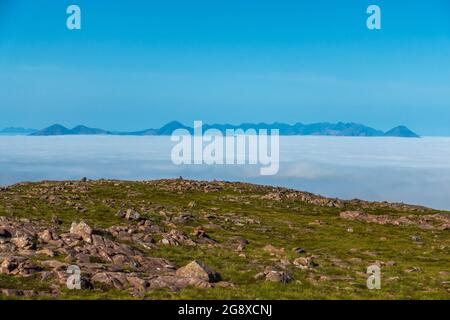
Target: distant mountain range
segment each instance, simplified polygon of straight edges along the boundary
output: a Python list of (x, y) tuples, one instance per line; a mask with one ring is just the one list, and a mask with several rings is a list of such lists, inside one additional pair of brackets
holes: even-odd
[(109, 131), (101, 129), (94, 128), (90, 128), (82, 125), (77, 126), (71, 129), (70, 129), (58, 124), (56, 124), (51, 126), (35, 132), (30, 134), (34, 136), (48, 136), (71, 135), (112, 135), (113, 133)]
[(39, 130), (26, 128), (13, 127), (9, 127), (1, 130), (0, 131), (0, 135), (29, 135), (38, 131)]
[[(361, 124), (337, 122), (339, 123), (322, 123), (306, 124), (298, 123), (291, 125), (283, 123), (274, 123), (270, 124), (262, 123), (244, 123), (239, 125), (223, 124), (207, 124), (203, 125), (203, 130), (214, 129), (218, 130), (223, 133), (228, 129), (241, 129), (245, 130), (250, 129), (254, 129), (258, 130), (263, 129), (279, 129), (280, 135), (289, 136), (305, 135), (328, 136), (345, 136), (388, 137), (399, 137), (416, 138), (420, 136), (404, 126), (398, 126), (386, 132), (379, 130)], [(177, 129), (185, 129), (192, 133), (194, 128), (186, 126), (179, 122), (173, 121), (158, 129), (149, 129), (132, 132), (126, 132), (112, 131), (96, 128), (92, 128), (80, 125), (70, 129), (58, 124), (40, 130), (16, 128), (9, 128), (1, 130), (0, 134), (17, 135), (46, 136), (75, 135), (111, 135), (134, 136), (165, 136), (170, 135)]]

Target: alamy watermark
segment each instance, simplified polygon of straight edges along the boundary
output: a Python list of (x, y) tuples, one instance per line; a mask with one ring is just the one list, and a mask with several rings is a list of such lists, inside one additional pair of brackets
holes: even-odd
[(367, 272), (365, 272), (369, 275), (367, 279), (367, 288), (370, 290), (379, 289), (377, 290), (381, 289), (381, 268), (377, 265), (372, 265), (367, 268)]
[(67, 288), (70, 290), (76, 290), (74, 289), (80, 290), (81, 288), (81, 271), (79, 267), (75, 265), (69, 265), (67, 269), (66, 273), (70, 275), (67, 279), (66, 284)]
[(270, 129), (270, 135), (267, 129), (248, 129), (244, 131), (243, 129), (226, 129), (225, 132), (215, 129), (207, 129), (204, 133), (202, 121), (194, 121), (193, 133), (187, 129), (177, 129), (172, 134), (171, 141), (178, 143), (172, 148), (171, 155), (171, 160), (176, 165), (260, 165), (260, 175), (274, 175), (278, 173), (279, 169), (279, 129)]
[[(72, 4), (67, 7), (66, 12), (69, 16), (68, 16), (66, 21), (66, 25), (69, 30), (81, 30), (81, 9), (79, 5)], [(379, 5), (372, 4), (367, 7), (366, 14), (370, 14), (366, 21), (366, 25), (369, 30), (381, 30), (381, 9)]]
[(77, 5), (70, 5), (69, 7), (68, 5), (66, 12), (69, 16), (68, 16), (66, 21), (66, 25), (69, 30), (80, 30), (81, 28), (81, 10), (79, 6)]
[(381, 28), (381, 8), (377, 5), (371, 5), (367, 8), (366, 12), (370, 15), (367, 19), (366, 24), (368, 29), (371, 30), (380, 30)]

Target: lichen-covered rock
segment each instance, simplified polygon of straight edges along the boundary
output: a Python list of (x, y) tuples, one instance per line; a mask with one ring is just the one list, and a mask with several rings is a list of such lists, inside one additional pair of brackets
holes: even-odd
[(19, 266), (19, 262), (17, 258), (12, 257), (8, 257), (4, 259), (0, 265), (0, 274), (9, 274)]
[(136, 211), (132, 209), (128, 209), (125, 214), (125, 219), (128, 220), (133, 220), (135, 221), (140, 219), (140, 214)]
[(169, 232), (162, 235), (164, 237), (161, 239), (161, 243), (165, 245), (178, 246), (184, 245), (189, 246), (195, 246), (196, 244), (195, 242), (182, 232), (174, 229)]
[(267, 269), (263, 272), (259, 273), (253, 277), (257, 280), (264, 280), (270, 282), (286, 283), (290, 283), (293, 279), (292, 278), (287, 272), (273, 269), (269, 268), (265, 268)]
[(89, 243), (93, 242), (92, 241), (92, 238), (91, 238), (93, 230), (92, 229), (86, 222), (82, 221), (78, 223), (74, 222), (73, 222), (70, 229), (70, 233), (80, 236), (83, 240)]
[(213, 282), (217, 282), (221, 280), (221, 275), (207, 266), (201, 261), (197, 260), (192, 261), (192, 262), (176, 271), (176, 275), (183, 277), (195, 278), (199, 279), (213, 283)]
[(292, 281), (292, 279), (290, 275), (283, 271), (269, 271), (266, 275), (265, 280), (268, 281), (273, 282), (288, 283)]
[(39, 233), (38, 232), (38, 237), (39, 241), (43, 242), (44, 243), (48, 243), (52, 241), (53, 240), (57, 240), (58, 238), (51, 230), (47, 229), (43, 231)]
[(22, 249), (31, 249), (35, 247), (35, 245), (33, 241), (34, 239), (28, 236), (19, 236), (21, 237), (16, 237), (11, 239), (11, 242), (17, 246), (17, 248)]
[(313, 257), (299, 257), (294, 260), (293, 263), (296, 267), (303, 269), (313, 268), (317, 266), (318, 266)]
[(3, 227), (0, 227), (0, 239), (5, 238), (3, 239), (11, 238), (12, 236), (11, 232), (7, 229)]
[(191, 286), (199, 288), (211, 288), (212, 284), (207, 281), (198, 278), (188, 277), (182, 277), (171, 275), (166, 275), (164, 276), (160, 276), (153, 278), (148, 281), (149, 289), (154, 289), (167, 288), (173, 291), (178, 291), (186, 287)]
[(101, 283), (105, 285), (113, 287), (117, 289), (123, 289), (127, 287), (129, 283), (128, 282), (126, 274), (117, 272), (101, 272), (96, 274), (95, 274), (91, 279), (95, 287), (95, 283)]

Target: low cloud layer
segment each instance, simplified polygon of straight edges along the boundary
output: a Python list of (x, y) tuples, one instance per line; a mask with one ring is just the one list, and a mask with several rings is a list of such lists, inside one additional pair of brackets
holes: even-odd
[(79, 179), (85, 176), (92, 179), (107, 178), (137, 180), (182, 177), (195, 179), (244, 181), (290, 187), (333, 197), (414, 203), (442, 209), (450, 209), (450, 138), (396, 139), (392, 138), (298, 137), (281, 137), (280, 171), (276, 176), (260, 177), (258, 166), (197, 166), (193, 165), (175, 166), (170, 160), (170, 151), (173, 144), (168, 137), (119, 137), (97, 136), (70, 136), (68, 137), (0, 137), (0, 184), (5, 185), (23, 181)]

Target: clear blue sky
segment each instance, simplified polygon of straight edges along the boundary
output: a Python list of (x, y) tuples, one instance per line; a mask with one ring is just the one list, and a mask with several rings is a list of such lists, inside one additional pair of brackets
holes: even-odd
[[(175, 119), (188, 123), (196, 119), (206, 122), (289, 122), (354, 121), (385, 130), (402, 123), (423, 135), (450, 135), (450, 2), (446, 0), (336, 0), (296, 1), (276, 0), (126, 0), (119, 1), (71, 0), (0, 0), (0, 126), (44, 127), (54, 123), (70, 126), (81, 124), (109, 129), (128, 130), (156, 127)], [(366, 27), (366, 9), (369, 4), (378, 4), (382, 10), (382, 31), (369, 31)], [(82, 9), (82, 31), (69, 31), (66, 27), (66, 7), (77, 3)]]

